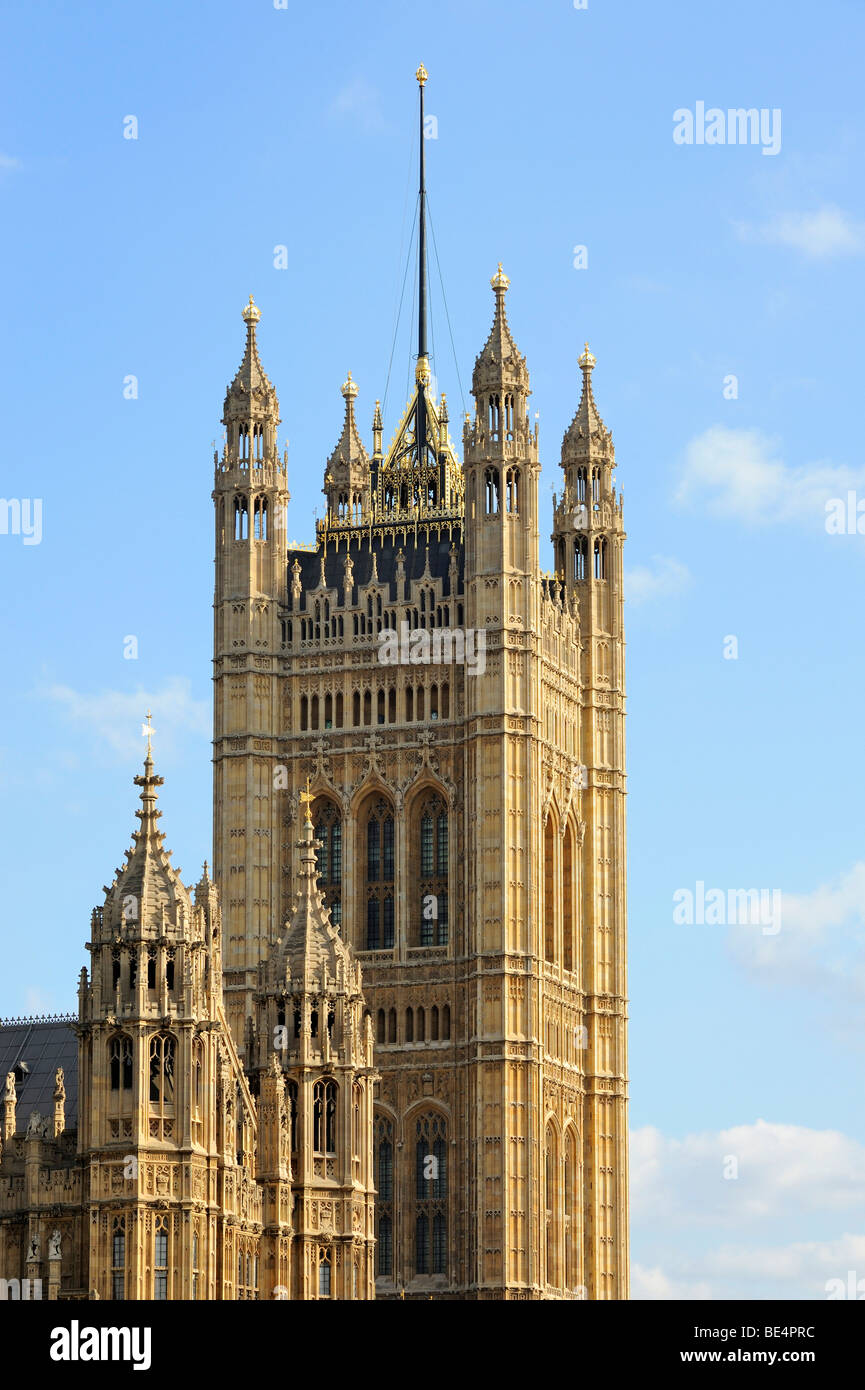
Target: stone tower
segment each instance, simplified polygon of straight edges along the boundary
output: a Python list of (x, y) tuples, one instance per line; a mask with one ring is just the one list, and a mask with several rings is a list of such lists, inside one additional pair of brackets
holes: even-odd
[[(372, 1025), (363, 1000), (360, 968), (332, 922), (316, 884), (316, 846), (308, 811), (300, 851), (299, 887), (294, 911), (277, 945), (261, 968), (256, 1017), (248, 1048), (261, 1117), (259, 1177), (265, 1189), (265, 1240), (279, 1241), (273, 1260), (294, 1299), (366, 1300), (374, 1297), (374, 1201), (372, 1155), (374, 1071)], [(284, 1112), (281, 1156), (277, 1151), (277, 1130), (267, 1121), (281, 1106)], [(293, 1243), (288, 1239), (293, 1222)]]
[[(320, 890), (332, 924), (361, 967), (380, 1077), (374, 1115), (375, 1297), (488, 1299), (625, 1298), (628, 1293), (625, 1008), (624, 671), (621, 503), (611, 487), (612, 445), (594, 405), (586, 363), (583, 398), (563, 447), (565, 498), (554, 507), (555, 574), (539, 570), (539, 433), (528, 422), (529, 372), (507, 323), (505, 273), (493, 276), (494, 322), (473, 374), (474, 415), (464, 423), (462, 465), (449, 436), (446, 400), (434, 394), (426, 338), (425, 190), (422, 129), (425, 71), (420, 68), (419, 323), (414, 389), (387, 449), (377, 401), (368, 453), (356, 422), (357, 385), (348, 376), (341, 434), (323, 469), (327, 511), (312, 545), (277, 554), (264, 595), (229, 598), (223, 574), (247, 574), (249, 541), (219, 521), (234, 492), (251, 484), (229, 454), (217, 469), (216, 778), (216, 873), (230, 917), (234, 954), (226, 976), (236, 1040), (259, 1070), (270, 1065), (264, 1046), (280, 995), (251, 977), (279, 939), (310, 868), (308, 846), (296, 863), (288, 837), (309, 778)], [(573, 523), (581, 469), (586, 469), (586, 526)], [(316, 1237), (310, 1229), (302, 1278), (314, 1281)], [(264, 604), (268, 620), (255, 627), (254, 603)], [(266, 705), (253, 707), (258, 674)]]
[(239, 1047), (243, 1046), (245, 1021), (250, 1015), (259, 962), (274, 936), (282, 890), (279, 860), (281, 841), (274, 793), (282, 712), (278, 699), (283, 630), (279, 614), (285, 604), (286, 560), (287, 459), (278, 455), (279, 406), (276, 394), (262, 367), (255, 338), (260, 313), (251, 296), (242, 316), (248, 330), (243, 360), (225, 398), (223, 417), (225, 434), (222, 458), (215, 455), (214, 738), (214, 872), (221, 891), (225, 928), (224, 968), (227, 1012)]
[(229, 1299), (257, 1297), (261, 1200), (254, 1178), (255, 1110), (223, 1012), (220, 919), (216, 890), (205, 869), (193, 899), (172, 866), (158, 827), (157, 790), (163, 779), (155, 775), (149, 748), (143, 775), (134, 779), (141, 790), (140, 826), (102, 906), (93, 911), (90, 942), (91, 970), (82, 972), (79, 993), (79, 1099), (78, 1150), (87, 1220), (82, 1272), (101, 1299)]

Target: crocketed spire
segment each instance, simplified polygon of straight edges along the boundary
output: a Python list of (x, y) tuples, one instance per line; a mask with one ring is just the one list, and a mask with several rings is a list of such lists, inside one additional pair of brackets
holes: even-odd
[[(341, 393), (346, 403), (342, 433), (338, 442), (327, 462), (328, 471), (337, 479), (340, 475), (339, 469), (347, 476), (348, 471), (358, 466), (368, 468), (369, 459), (357, 428), (354, 405), (358, 392), (358, 388), (349, 371), (347, 378), (341, 388)], [(380, 429), (380, 413), (377, 402), (377, 417)]]
[(613, 457), (612, 435), (602, 420), (593, 395), (591, 375), (596, 365), (596, 359), (586, 343), (579, 360), (583, 378), (581, 398), (575, 415), (563, 438), (562, 451), (562, 463), (593, 457)]
[(499, 262), (497, 271), (490, 281), (495, 297), (495, 312), (491, 330), (483, 349), (477, 357), (473, 373), (472, 391), (476, 396), (491, 388), (518, 388), (528, 395), (529, 377), (525, 357), (519, 352), (508, 324), (505, 297), (510, 283)]
[(359, 988), (358, 968), (333, 922), (317, 884), (316, 849), (312, 821), (307, 813), (298, 847), (300, 852), (299, 885), (293, 912), (273, 953), (271, 964), (273, 982), (311, 993)]
[(141, 787), (141, 809), (135, 812), (140, 824), (138, 831), (132, 833), (133, 847), (126, 851), (126, 865), (116, 871), (114, 880), (108, 892), (102, 916), (105, 923), (124, 924), (127, 928), (136, 926), (141, 934), (161, 934), (165, 914), (176, 926), (178, 907), (188, 919), (191, 904), (189, 893), (170, 862), (170, 852), (164, 849), (164, 834), (157, 828), (161, 813), (157, 808), (157, 788), (163, 785), (163, 778), (156, 775), (149, 746), (142, 775), (134, 777), (134, 785)]
[(279, 407), (276, 392), (263, 368), (257, 347), (256, 330), (262, 314), (250, 294), (249, 301), (241, 313), (247, 329), (244, 357), (225, 397), (223, 421), (227, 426), (232, 419), (253, 422), (269, 416), (275, 425), (279, 423), (278, 414)]

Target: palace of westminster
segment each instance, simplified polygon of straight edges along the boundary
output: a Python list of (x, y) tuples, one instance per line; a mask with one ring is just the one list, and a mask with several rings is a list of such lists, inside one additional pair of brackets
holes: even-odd
[(627, 1299), (628, 1283), (623, 521), (612, 438), (595, 405), (589, 347), (581, 354), (582, 393), (561, 447), (561, 477), (553, 504), (554, 574), (539, 569), (539, 427), (529, 425), (529, 372), (507, 322), (505, 273), (494, 274), (492, 326), (472, 372), (473, 410), (462, 423), (462, 463), (451, 440), (446, 399), (433, 391), (427, 336), (423, 103), (426, 72), (420, 67), (419, 309), (415, 389), (387, 449), (377, 401), (369, 450), (356, 423), (357, 385), (345, 381), (342, 432), (322, 471), (326, 510), (310, 546), (288, 545), (288, 454), (278, 449), (279, 402), (258, 353), (259, 308), (249, 299), (244, 357), (224, 399), (225, 448), (214, 456), (215, 553), (213, 862), (191, 892), (172, 867), (158, 823), (157, 777), (148, 736), (133, 843), (92, 919), (75, 1015), (0, 1024), (0, 1296), (66, 1299)]

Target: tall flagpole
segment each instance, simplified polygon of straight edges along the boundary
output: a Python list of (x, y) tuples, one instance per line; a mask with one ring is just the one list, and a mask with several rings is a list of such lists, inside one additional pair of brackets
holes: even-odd
[(422, 63), (416, 73), (419, 89), (419, 263), (418, 298), (418, 358), (416, 370), (417, 399), (416, 418), (416, 450), (418, 466), (426, 463), (427, 430), (425, 389), (430, 379), (427, 342), (427, 299), (425, 199), (424, 87), (428, 75)]

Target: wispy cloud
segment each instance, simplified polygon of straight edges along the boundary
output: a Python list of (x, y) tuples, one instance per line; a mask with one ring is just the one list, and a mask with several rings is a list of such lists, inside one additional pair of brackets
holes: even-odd
[(337, 93), (329, 109), (329, 114), (332, 119), (349, 121), (357, 125), (366, 133), (374, 133), (385, 129), (386, 125), (381, 106), (381, 96), (379, 90), (363, 77), (358, 77), (346, 85)]
[[(631, 1134), (631, 1204), (635, 1253), (632, 1297), (646, 1299), (825, 1298), (828, 1279), (845, 1279), (850, 1268), (865, 1276), (865, 1236), (859, 1234), (865, 1214), (865, 1147), (842, 1132), (761, 1121), (672, 1139), (651, 1126), (638, 1129)], [(825, 1238), (815, 1239), (808, 1223), (829, 1229)]]
[(191, 681), (184, 677), (170, 677), (159, 688), (150, 691), (139, 688), (133, 692), (107, 690), (91, 693), (80, 692), (64, 685), (53, 685), (43, 692), (44, 696), (58, 705), (73, 723), (95, 735), (100, 743), (127, 759), (143, 752), (141, 730), (145, 711), (152, 710), (157, 744), (161, 741), (164, 747), (172, 748), (182, 735), (191, 733), (206, 740), (211, 734), (211, 709), (209, 701), (193, 699)]
[(861, 254), (865, 249), (865, 223), (857, 222), (835, 204), (825, 204), (814, 211), (777, 214), (762, 224), (756, 225), (745, 222), (734, 223), (737, 236), (742, 241), (789, 247), (812, 259), (828, 259), (841, 256)]
[(13, 156), (0, 152), (0, 176), (6, 173), (19, 169), (21, 166), (20, 160)]
[(624, 577), (625, 593), (628, 604), (642, 604), (658, 598), (672, 597), (686, 589), (691, 581), (691, 575), (686, 565), (672, 557), (655, 554), (649, 564), (635, 567), (626, 571)]
[(731, 927), (729, 934), (730, 949), (736, 960), (764, 983), (777, 987), (800, 988), (830, 996), (836, 1007), (836, 1021), (844, 1023), (843, 1015), (837, 1015), (837, 1006), (842, 1002), (865, 1003), (865, 962), (861, 944), (865, 936), (865, 862), (860, 861), (833, 883), (825, 884), (806, 894), (783, 893), (781, 901), (781, 930), (771, 938), (742, 927)]
[(754, 429), (736, 429), (716, 424), (689, 442), (675, 497), (680, 504), (702, 507), (716, 515), (733, 518), (752, 525), (810, 520), (825, 524), (825, 504), (828, 499), (845, 495), (847, 490), (865, 486), (865, 470), (819, 462), (796, 468), (787, 465), (779, 455), (779, 442)]

